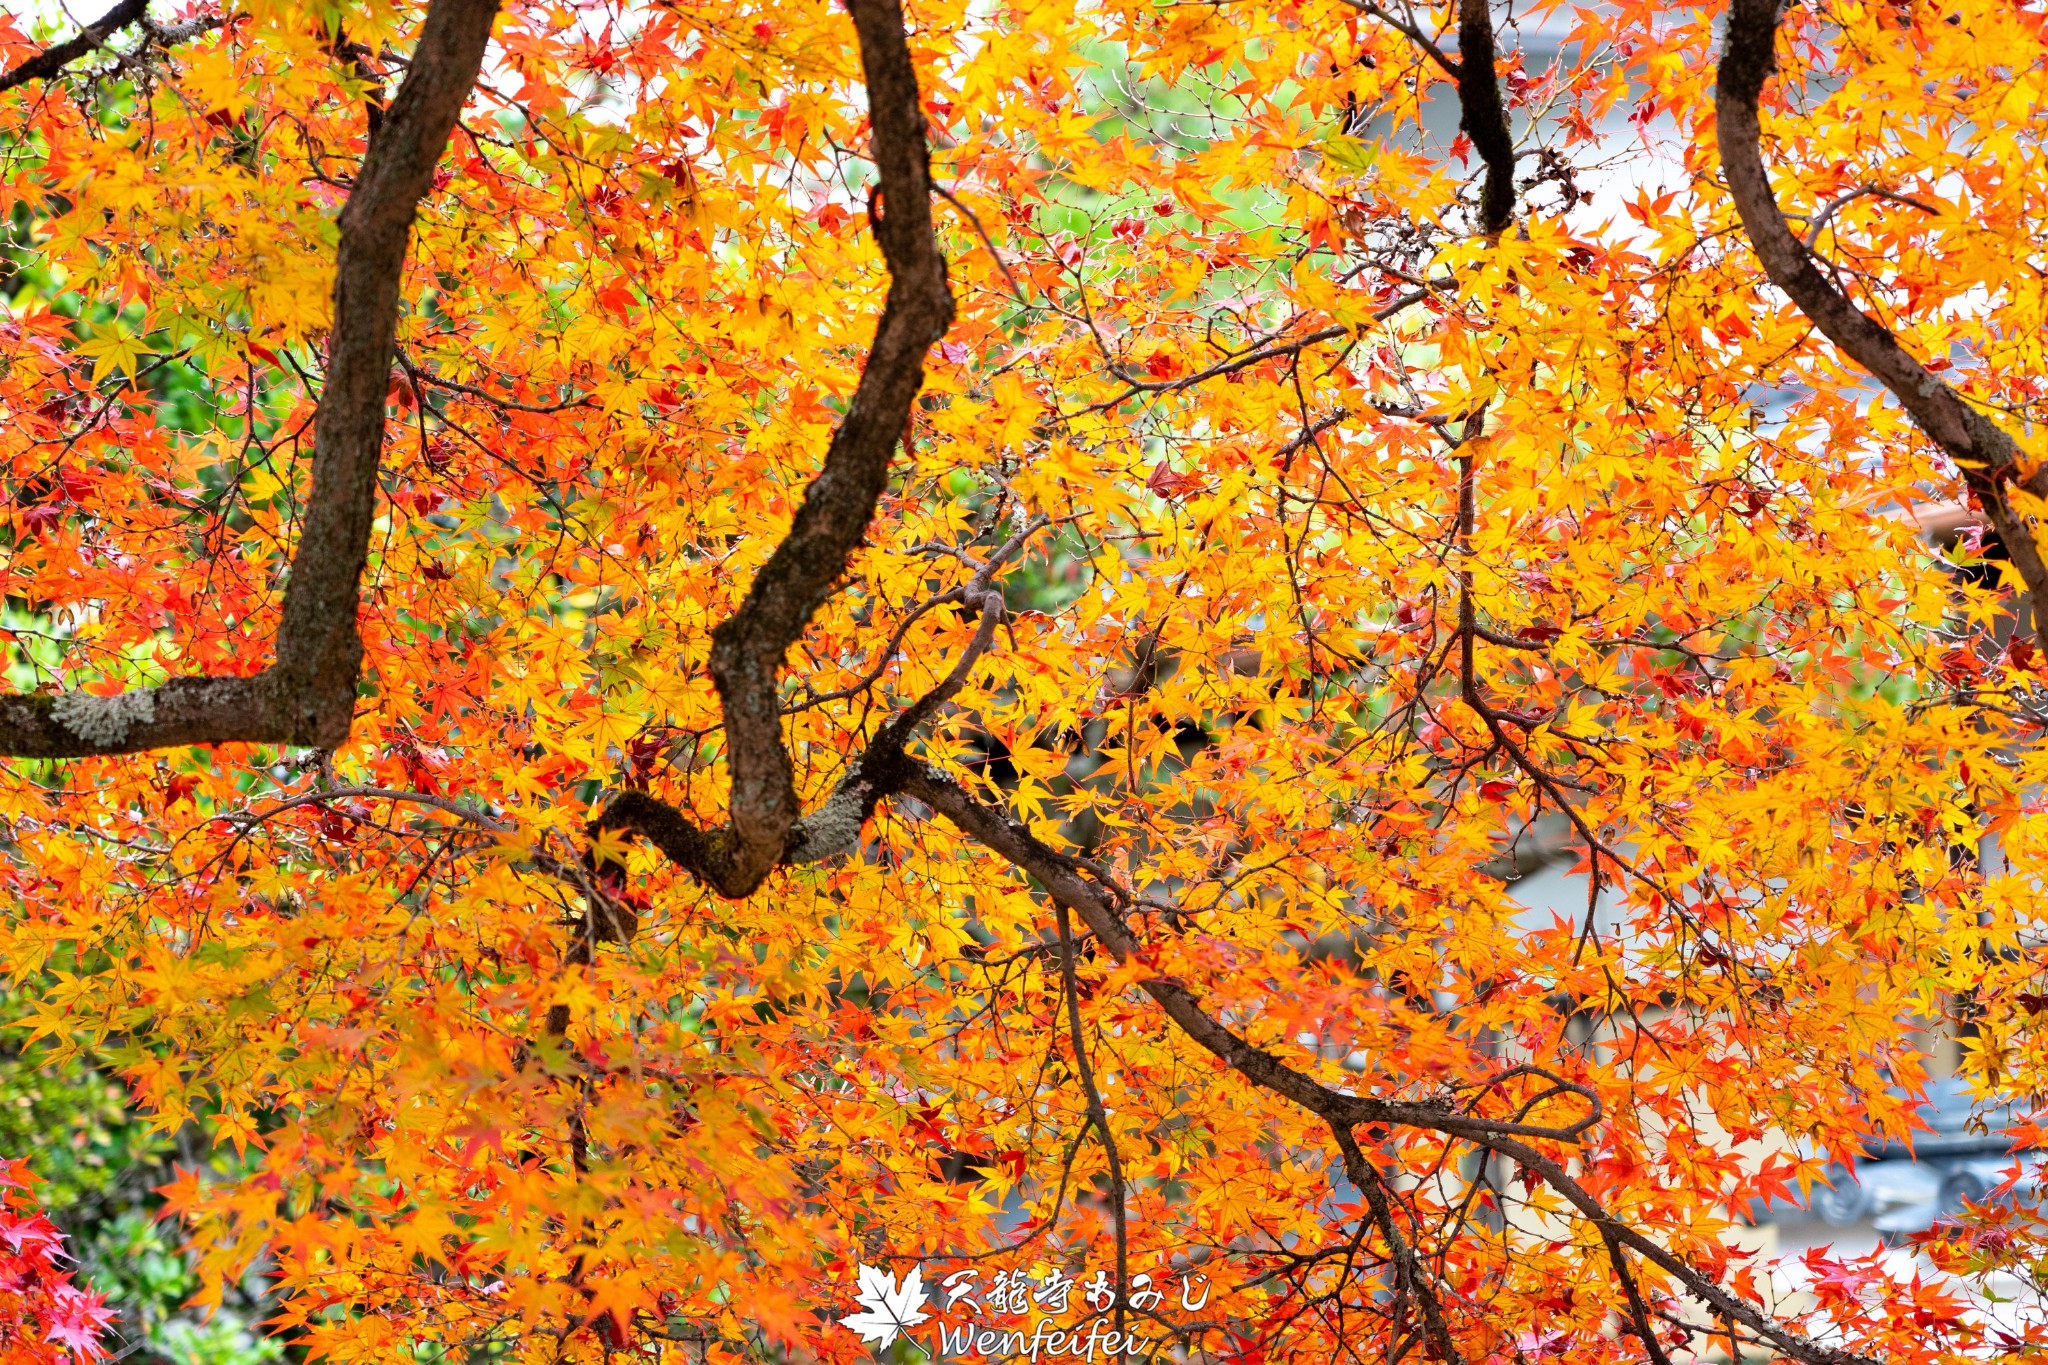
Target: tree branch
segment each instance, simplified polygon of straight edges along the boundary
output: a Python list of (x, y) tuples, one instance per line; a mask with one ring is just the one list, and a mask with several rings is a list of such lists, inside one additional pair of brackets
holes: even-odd
[(1880, 186), (1865, 184), (1835, 197), (1811, 217), (1803, 244), (1808, 252), (1813, 252), (1820, 235), (1838, 212), (1859, 198), (1873, 197), (1915, 208), (1931, 214), (1937, 211), (1932, 205), (1911, 196), (1896, 193)]
[(1129, 1286), (1126, 1183), (1119, 1149), (1112, 1131), (1086, 1043), (1076, 970), (1076, 946), (1066, 907), (1056, 905), (1055, 914), (1061, 953), (1061, 972), (1073, 1052), (1086, 1103), (1088, 1117), (1100, 1140), (1105, 1154), (1115, 1241), (1115, 1329), (1122, 1333)]
[[(1441, 1104), (1393, 1101), (1353, 1095), (1329, 1087), (1253, 1045), (1208, 1013), (1185, 984), (1171, 977), (1151, 977), (1138, 983), (1190, 1037), (1255, 1085), (1286, 1098), (1334, 1124), (1397, 1123), (1475, 1138), (1492, 1132), (1573, 1143), (1602, 1117), (1598, 1099), (1591, 1091), (1575, 1086), (1566, 1087), (1588, 1101), (1588, 1115), (1565, 1127), (1525, 1124), (1474, 1117)], [(1116, 960), (1126, 961), (1142, 952), (1142, 945), (1114, 904), (1110, 891), (1086, 878), (1078, 864), (977, 798), (958, 781), (920, 762), (902, 763), (900, 793), (915, 797), (962, 831), (1037, 880), (1049, 897), (1079, 916)]]
[(1481, 1145), (1517, 1160), (1539, 1176), (1590, 1220), (1611, 1248), (1628, 1247), (1678, 1281), (1693, 1298), (1731, 1320), (1741, 1323), (1793, 1358), (1811, 1365), (1881, 1365), (1875, 1359), (1853, 1352), (1828, 1347), (1778, 1324), (1764, 1311), (1738, 1297), (1643, 1234), (1618, 1221), (1556, 1161), (1527, 1144), (1511, 1138), (1487, 1139)]
[(1461, 1362), (1442, 1312), (1441, 1303), (1412, 1246), (1400, 1231), (1377, 1169), (1366, 1160), (1351, 1130), (1338, 1125), (1333, 1130), (1348, 1179), (1362, 1194), (1387, 1244), (1400, 1288), (1418, 1304), (1435, 1358), (1450, 1365)]
[(1461, 126), (1485, 165), (1479, 216), (1480, 230), (1489, 237), (1497, 236), (1512, 219), (1515, 201), (1514, 179), (1515, 157), (1512, 136), (1497, 77), (1496, 45), (1489, 0), (1459, 0), (1459, 58), (1456, 77), (1461, 109)]
[(1370, 0), (1343, 0), (1346, 5), (1386, 24), (1402, 34), (1418, 47), (1448, 75), (1454, 80), (1460, 79), (1459, 64), (1451, 60), (1433, 40), (1411, 18), (1404, 19)]
[(1773, 72), (1780, 0), (1733, 0), (1715, 94), (1718, 146), (1730, 192), (1747, 235), (1769, 279), (1841, 350), (1885, 385), (1929, 437), (1961, 468), (1964, 479), (2009, 553), (2031, 596), (2036, 637), (2048, 641), (2048, 570), (2028, 519), (2013, 506), (2004, 486), (2017, 481), (2033, 496), (2048, 496), (2048, 465), (2023, 476), (2022, 455), (2016, 441), (1900, 345), (1889, 329), (1868, 314), (1817, 269), (1806, 245), (1793, 233), (1775, 197), (1761, 153), (1759, 105), (1764, 84)]
[(1370, 0), (1344, 0), (1345, 4), (1397, 30), (1431, 59), (1456, 83), (1461, 111), (1460, 128), (1470, 139), (1484, 166), (1479, 217), (1480, 231), (1491, 238), (1504, 230), (1513, 217), (1515, 156), (1510, 122), (1501, 96), (1497, 73), (1497, 48), (1489, 0), (1457, 0), (1459, 55), (1454, 62), (1412, 19), (1405, 20)]
[(0, 77), (0, 93), (33, 81), (48, 79), (58, 74), (71, 63), (98, 50), (119, 31), (146, 18), (148, 0), (120, 0), (115, 6), (70, 39), (50, 47)]
[(796, 831), (802, 816), (790, 759), (782, 741), (778, 678), (788, 650), (835, 585), (863, 536), (886, 484), (889, 466), (923, 380), (923, 357), (952, 321), (953, 302), (934, 231), (925, 126), (898, 0), (849, 0), (867, 88), (874, 158), (880, 173), (880, 202), (873, 226), (892, 279), (873, 344), (849, 407), (787, 535), (760, 570), (741, 605), (713, 630), (708, 668), (722, 704), (731, 784), (727, 825), (714, 831), (698, 830), (671, 808), (642, 793), (622, 793), (593, 827), (632, 829), (646, 836), (718, 893), (735, 899), (752, 893), (774, 867), (811, 846), (841, 848), (840, 828), (855, 812), (854, 835), (887, 784), (886, 768), (895, 755), (875, 744), (823, 812), (830, 829)]
[[(987, 650), (1002, 619), (1002, 596), (987, 580), (1008, 555), (1000, 552), (965, 586), (939, 595), (913, 613), (912, 619), (937, 602), (958, 601), (981, 605), (980, 625), (951, 671), (935, 688), (886, 722), (853, 765), (852, 769), (823, 803), (791, 824), (776, 865), (791, 866), (814, 863), (852, 851), (878, 802), (902, 788), (905, 747), (915, 730), (963, 687), (974, 662)], [(718, 833), (703, 832), (672, 806), (643, 791), (625, 791), (614, 797), (589, 827), (593, 834), (609, 829), (626, 830), (646, 838), (675, 862), (708, 881), (704, 870), (719, 858)]]
[[(1206, 1012), (1185, 985), (1168, 977), (1139, 982), (1183, 1031), (1252, 1084), (1292, 1101), (1346, 1132), (1359, 1124), (1397, 1124), (1463, 1137), (1522, 1162), (1564, 1196), (1615, 1246), (1626, 1246), (1677, 1280), (1693, 1298), (1763, 1336), (1789, 1356), (1808, 1365), (1878, 1365), (1869, 1358), (1823, 1345), (1783, 1326), (1643, 1234), (1618, 1221), (1556, 1161), (1521, 1139), (1575, 1142), (1602, 1117), (1597, 1095), (1573, 1084), (1564, 1088), (1589, 1100), (1589, 1114), (1569, 1126), (1553, 1127), (1502, 1122), (1461, 1114), (1442, 1105), (1382, 1100), (1335, 1091), (1243, 1039)], [(911, 766), (902, 789), (1038, 881), (1048, 896), (1080, 916), (1117, 960), (1128, 960), (1141, 946), (1103, 890), (1083, 878), (1068, 859), (981, 802), (956, 781), (921, 764)]]
[(316, 412), (313, 478), (304, 534), (294, 555), (273, 667), (262, 675), (185, 678), (105, 697), (78, 690), (54, 696), (0, 696), (0, 756), (69, 757), (234, 741), (338, 746), (349, 734), (362, 651), (355, 615), (374, 509), (403, 266), (415, 211), (479, 72), (498, 0), (433, 0), (405, 80), (383, 123), (371, 138), (360, 175), (342, 212), (327, 380)]
[(406, 77), (372, 137), (360, 175), (339, 219), (340, 239), (327, 373), (315, 421), (312, 482), (304, 527), (286, 590), (272, 688), (278, 719), (295, 741), (334, 748), (347, 738), (363, 650), (356, 621), (361, 573), (367, 561), (398, 316), (401, 271), (415, 213), (479, 72), (498, 0), (434, 0)]
[(1626, 1259), (1626, 1252), (1612, 1234), (1603, 1229), (1603, 1239), (1608, 1251), (1611, 1266), (1624, 1291), (1635, 1330), (1652, 1365), (1673, 1365), (1656, 1335), (1656, 1329), (1649, 1309)]

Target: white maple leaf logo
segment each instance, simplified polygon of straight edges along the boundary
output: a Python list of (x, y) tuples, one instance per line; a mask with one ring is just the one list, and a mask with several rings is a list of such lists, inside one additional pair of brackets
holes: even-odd
[(859, 1288), (857, 1302), (863, 1310), (837, 1320), (841, 1325), (855, 1331), (863, 1341), (874, 1343), (878, 1351), (886, 1350), (901, 1333), (927, 1320), (928, 1314), (923, 1311), (927, 1301), (920, 1268), (913, 1267), (903, 1279), (900, 1288), (893, 1274), (861, 1264), (857, 1268)]

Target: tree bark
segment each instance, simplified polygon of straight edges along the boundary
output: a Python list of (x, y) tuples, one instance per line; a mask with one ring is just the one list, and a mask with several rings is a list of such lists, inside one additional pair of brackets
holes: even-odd
[(1775, 43), (1782, 0), (1732, 0), (1715, 93), (1717, 143), (1728, 187), (1749, 240), (1768, 277), (1827, 338), (1886, 387), (1927, 435), (1955, 462), (2027, 586), (2038, 638), (2048, 626), (2048, 571), (2029, 519), (2014, 506), (2005, 489), (2016, 482), (2034, 496), (2048, 496), (2048, 469), (2023, 470), (2023, 455), (2014, 439), (1902, 347), (1889, 329), (1861, 309), (1817, 268), (1807, 247), (1790, 228), (1772, 190), (1762, 155), (1759, 109), (1762, 92), (1775, 67)]
[[(392, 107), (371, 137), (362, 170), (342, 212), (327, 376), (315, 418), (313, 477), (305, 528), (291, 564), (274, 666), (259, 675), (192, 677), (103, 697), (80, 690), (52, 696), (0, 696), (0, 755), (46, 758), (84, 756), (236, 741), (337, 747), (349, 733), (362, 654), (357, 622), (359, 591), (374, 513), (403, 268), (415, 212), (481, 68), (499, 0), (433, 0), (407, 74)], [(103, 41), (110, 23), (142, 18), (142, 3), (120, 5), (77, 38), (18, 67), (9, 80), (40, 61), (53, 70)]]

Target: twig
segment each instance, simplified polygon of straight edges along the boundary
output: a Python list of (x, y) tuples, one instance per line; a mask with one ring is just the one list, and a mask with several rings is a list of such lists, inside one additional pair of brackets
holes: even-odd
[(932, 190), (943, 198), (966, 218), (979, 236), (990, 255), (1004, 275), (1020, 305), (1029, 306), (1026, 294), (976, 214), (947, 188), (933, 181)]
[(1866, 184), (1834, 198), (1809, 220), (1809, 230), (1804, 240), (1804, 246), (1810, 252), (1814, 251), (1819, 235), (1838, 212), (1852, 202), (1861, 197), (1875, 197), (1913, 207), (1931, 214), (1939, 212), (1935, 207), (1911, 196), (1900, 194), (1876, 185)]

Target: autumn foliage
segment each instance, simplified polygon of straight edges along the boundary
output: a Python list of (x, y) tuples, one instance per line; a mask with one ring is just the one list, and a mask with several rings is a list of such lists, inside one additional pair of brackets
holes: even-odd
[(64, 1236), (45, 1217), (33, 1197), (33, 1176), (24, 1160), (0, 1161), (0, 1361), (8, 1365), (65, 1365), (69, 1362), (93, 1362), (107, 1357), (101, 1334), (113, 1314), (100, 1296), (75, 1284), (65, 1267)]
[[(1882, 1257), (1774, 1267), (1740, 1237), (1764, 1202), (1800, 1200), (1828, 1165), (1912, 1133), (1936, 1030), (1961, 1039), (1962, 1074), (2028, 1138), (2048, 1078), (2042, 645), (2026, 595), (2048, 585), (2038, 548), (2048, 175), (2039, 128), (2048, 16), (2008, 0), (1564, 5), (715, 0), (650, 4), (257, 0), (217, 8), (126, 5), (80, 35), (0, 18), (0, 493), (5, 1023), (119, 1073), (164, 1132), (200, 1127), (221, 1157), (166, 1190), (213, 1296), (259, 1264), (275, 1279), (275, 1330), (323, 1359), (870, 1358), (845, 1318), (879, 1276), (1106, 1274), (1096, 1314), (1205, 1360), (1553, 1361), (1946, 1361), (2047, 1348), (2048, 1245), (2022, 1184), (1932, 1238), (1917, 1282)], [(1512, 879), (1545, 846), (1576, 868), (1569, 915), (1531, 915)], [(1919, 509), (1946, 502), (1967, 526), (1931, 545)], [(1992, 1319), (1971, 1294), (2019, 1285), (2019, 1307)]]

